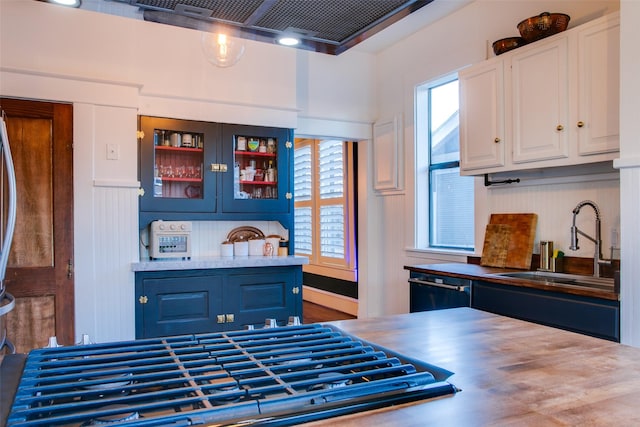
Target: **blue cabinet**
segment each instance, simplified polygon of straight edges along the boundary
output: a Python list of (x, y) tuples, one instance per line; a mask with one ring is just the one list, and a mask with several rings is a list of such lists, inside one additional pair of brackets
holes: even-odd
[(279, 221), (286, 229), (293, 230), (293, 201), (291, 180), (293, 164), (293, 130), (282, 128), (239, 125), (139, 116), (140, 138), (140, 160), (139, 177), (143, 190), (140, 205), (140, 227), (145, 227), (153, 220), (254, 220)]
[(244, 329), (248, 326), (262, 327), (267, 319), (276, 319), (278, 326), (285, 326), (290, 316), (297, 316), (302, 320), (302, 266), (283, 266), (281, 267), (262, 267), (198, 270), (170, 271), (136, 272), (135, 286), (136, 290), (136, 338), (142, 338)]
[(608, 300), (564, 293), (504, 285), (482, 281), (473, 281), (471, 306), (481, 310), (581, 333), (618, 342), (620, 338), (620, 306), (618, 301)]

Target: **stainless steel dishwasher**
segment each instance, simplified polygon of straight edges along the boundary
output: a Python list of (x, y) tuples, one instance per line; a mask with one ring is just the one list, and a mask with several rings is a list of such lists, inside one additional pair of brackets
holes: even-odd
[(458, 307), (469, 307), (471, 300), (471, 280), (467, 279), (457, 278), (411, 271), (409, 280), (410, 288), (410, 312), (414, 312), (435, 310)]

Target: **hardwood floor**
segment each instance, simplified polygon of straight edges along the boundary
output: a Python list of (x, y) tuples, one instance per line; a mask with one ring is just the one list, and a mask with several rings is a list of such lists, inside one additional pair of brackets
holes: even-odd
[(337, 320), (342, 320), (355, 319), (356, 317), (349, 314), (316, 304), (305, 301), (303, 303), (303, 322), (304, 324), (325, 322)]

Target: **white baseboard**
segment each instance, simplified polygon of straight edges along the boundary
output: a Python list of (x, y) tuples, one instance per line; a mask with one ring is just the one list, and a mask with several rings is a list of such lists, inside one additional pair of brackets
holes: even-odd
[(303, 286), (303, 300), (337, 310), (357, 317), (358, 311), (358, 300), (356, 299), (313, 288), (307, 286)]

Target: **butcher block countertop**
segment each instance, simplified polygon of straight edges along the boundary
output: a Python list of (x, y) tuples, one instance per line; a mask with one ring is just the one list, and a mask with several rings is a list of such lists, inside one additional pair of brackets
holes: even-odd
[(547, 284), (544, 282), (528, 280), (521, 278), (507, 277), (498, 275), (499, 273), (514, 272), (520, 272), (524, 270), (489, 267), (474, 264), (452, 263), (444, 263), (442, 264), (429, 264), (403, 267), (407, 270), (422, 273), (484, 281), (506, 285), (532, 288), (541, 290), (558, 292), (617, 301), (619, 298), (619, 293), (615, 292), (613, 288), (610, 291), (602, 289), (573, 287), (566, 287), (559, 284)]
[(448, 380), (462, 390), (452, 396), (315, 422), (306, 425), (319, 426), (584, 426), (640, 425), (640, 410), (638, 406), (640, 391), (640, 349), (604, 340), (467, 308), (457, 308), (368, 319), (349, 320), (331, 323), (347, 332), (404, 354), (439, 366), (456, 373)]

